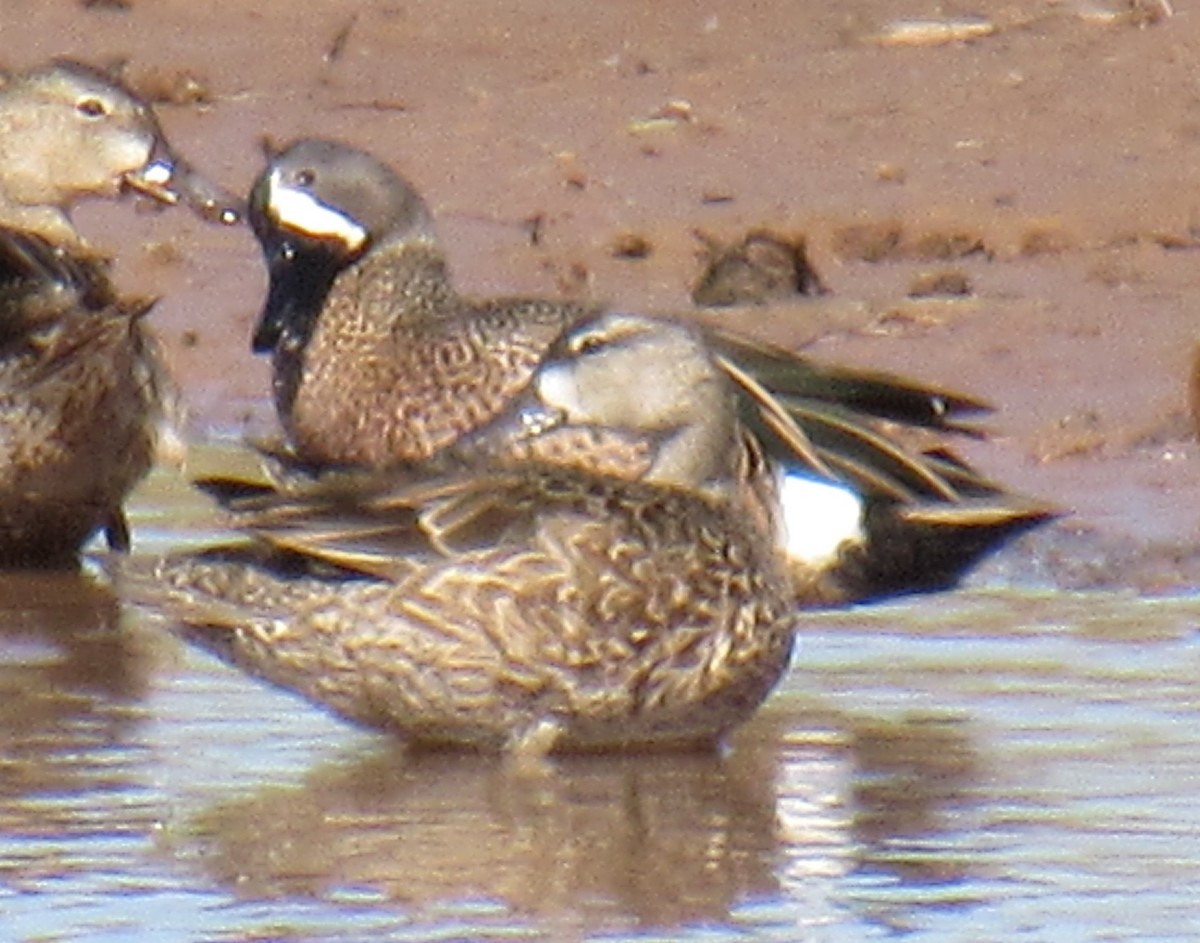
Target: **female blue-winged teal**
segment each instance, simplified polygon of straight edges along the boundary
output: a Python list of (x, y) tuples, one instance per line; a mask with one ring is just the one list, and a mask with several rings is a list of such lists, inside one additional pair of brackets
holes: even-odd
[[(480, 429), (504, 422), (556, 338), (589, 311), (576, 304), (545, 300), (464, 298), (455, 291), (426, 206), (411, 185), (370, 155), (337, 143), (306, 139), (273, 156), (253, 187), (248, 212), (270, 271), (269, 294), (254, 339), (254, 350), (273, 354), (276, 405), (295, 459), (313, 469), (334, 466), (383, 467), (466, 460), (479, 452)], [(985, 408), (977, 401), (882, 374), (821, 365), (783, 350), (709, 329), (705, 338), (740, 389), (744, 417), (780, 465), (856, 486), (866, 497), (866, 506), (853, 509), (849, 542), (824, 551), (821, 563), (797, 546), (798, 591), (811, 593), (810, 575), (842, 557), (844, 578), (829, 595), (839, 601), (949, 585), (996, 544), (1052, 516), (1045, 506), (1013, 499), (943, 451), (906, 449), (879, 428), (885, 421), (953, 431), (957, 417)], [(543, 459), (571, 448), (591, 454), (584, 439), (562, 432), (539, 440)], [(787, 511), (794, 537), (815, 527), (810, 510)], [(671, 368), (664, 363), (646, 365), (649, 373)], [(491, 436), (485, 448), (495, 452), (497, 437)], [(795, 489), (790, 482), (781, 492), (789, 499)]]
[(92, 533), (103, 529), (112, 548), (126, 549), (129, 538), (121, 503), (152, 462), (162, 410), (162, 378), (140, 322), (151, 301), (117, 298), (104, 261), (90, 250), (70, 221), (69, 209), (85, 197), (115, 197), (128, 187), (169, 203), (185, 201), (210, 219), (234, 220), (233, 203), (171, 155), (150, 109), (114, 81), (87, 66), (64, 62), (5, 78), (0, 86), (0, 566), (69, 565)]
[[(628, 429), (664, 448), (641, 480), (533, 463), (509, 470), (461, 474), (405, 486), (378, 472), (285, 493), (236, 481), (207, 482), (234, 508), (253, 543), (165, 560), (150, 571), (142, 560), (124, 566), (123, 592), (184, 625), (188, 635), (245, 669), (300, 693), (351, 720), (396, 732), (413, 743), (526, 752), (652, 748), (709, 744), (752, 714), (787, 666), (793, 636), (791, 583), (772, 536), (772, 505), (760, 497), (771, 482), (755, 441), (740, 428), (735, 391), (697, 333), (679, 324), (609, 313), (575, 326), (546, 353), (540, 381), (581, 405), (598, 424)], [(610, 397), (591, 397), (611, 381), (641, 389), (643, 406), (634, 414), (605, 415)], [(685, 462), (668, 457), (669, 439), (682, 436), (694, 443)]]

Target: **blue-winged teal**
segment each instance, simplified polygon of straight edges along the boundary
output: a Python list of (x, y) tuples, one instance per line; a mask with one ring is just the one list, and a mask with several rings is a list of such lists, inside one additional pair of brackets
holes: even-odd
[(115, 197), (129, 187), (168, 203), (186, 201), (206, 217), (233, 221), (233, 204), (170, 154), (151, 111), (117, 83), (91, 68), (70, 62), (57, 64), (6, 78), (0, 88), (0, 566), (69, 565), (87, 538), (102, 528), (114, 549), (127, 548), (128, 534), (122, 507), (125, 496), (151, 465), (162, 411), (162, 379), (140, 320), (152, 305), (150, 301), (118, 298), (108, 276), (107, 263), (90, 250), (71, 224), (69, 209), (85, 197)]
[(476, 300), (455, 293), (425, 204), (413, 188), (372, 156), (331, 142), (303, 141), (274, 157), (253, 188), (249, 216), (264, 253), (270, 276), (269, 294), (253, 342), (255, 351), (273, 353), (278, 414), (298, 455), (308, 463), (381, 467), (424, 461), (501, 412), (527, 381), (553, 341), (585, 312), (584, 307), (547, 300)]
[(73, 204), (88, 197), (115, 198), (125, 189), (139, 190), (165, 203), (185, 202), (202, 215), (217, 221), (232, 222), (236, 219), (235, 201), (196, 173), (168, 147), (151, 109), (109, 75), (79, 62), (59, 61), (32, 71), (0, 77), (0, 226), (37, 235), (63, 250), (85, 248), (68, 215)]
[(452, 476), (396, 488), (391, 477), (364, 471), (357, 482), (281, 493), (235, 481), (207, 482), (234, 507), (255, 543), (165, 560), (149, 573), (141, 560), (124, 566), (123, 591), (140, 602), (159, 607), (193, 637), (238, 665), (361, 723), (391, 730), (416, 743), (526, 752), (672, 747), (711, 743), (755, 711), (787, 666), (793, 636), (791, 582), (772, 538), (771, 505), (760, 501), (758, 485), (771, 485), (756, 444), (739, 426), (735, 392), (698, 334), (682, 325), (610, 313), (575, 326), (550, 350), (542, 376), (604, 423), (626, 424), (630, 415), (604, 416), (606, 398), (590, 403), (599, 377), (637, 386), (647, 395), (639, 417), (646, 442), (667, 427), (697, 443), (689, 462), (656, 462), (642, 481), (544, 465)]
[[(254, 350), (273, 354), (276, 405), (296, 460), (315, 469), (334, 465), (382, 467), (461, 459), (479, 452), (480, 429), (504, 422), (557, 336), (589, 311), (575, 304), (543, 300), (464, 298), (455, 292), (424, 201), (407, 182), (369, 154), (329, 141), (300, 141), (272, 158), (254, 185), (248, 211), (271, 275), (268, 298), (254, 338)], [(984, 408), (977, 401), (882, 374), (820, 365), (798, 355), (710, 329), (705, 338), (741, 391), (745, 420), (762, 436), (777, 463), (851, 484), (869, 497), (849, 543), (837, 551), (845, 557), (845, 577), (829, 595), (835, 601), (950, 585), (982, 555), (1000, 542), (1050, 516), (1046, 507), (1012, 499), (944, 452), (907, 450), (879, 428), (884, 421), (954, 430), (957, 417)], [(561, 455), (574, 447), (591, 456), (586, 439), (560, 430), (520, 447)], [(816, 564), (797, 549), (802, 596)], [(805, 509), (785, 515), (804, 531), (813, 527)]]
[[(855, 602), (889, 595), (945, 589), (1000, 542), (1055, 515), (1046, 505), (1006, 494), (944, 450), (904, 446), (880, 432), (870, 416), (844, 404), (874, 397), (880, 388), (894, 400), (923, 394), (900, 387), (889, 377), (831, 372), (812, 393), (766, 391), (746, 367), (771, 380), (771, 364), (753, 362), (752, 351), (741, 341), (742, 366), (714, 351), (716, 362), (734, 382), (742, 423), (752, 434), (772, 472), (769, 485), (759, 482), (760, 498), (771, 505), (777, 542), (789, 559), (798, 602), (804, 605)], [(640, 383), (617, 382), (597, 371), (577, 375), (574, 383), (563, 387), (553, 364), (543, 364), (505, 412), (446, 450), (449, 460), (433, 465), (474, 467), (546, 464), (597, 470), (631, 479), (651, 480), (665, 469), (694, 469), (704, 465), (711, 442), (688, 427), (678, 427), (654, 395), (653, 371)], [(721, 337), (705, 336), (711, 351), (722, 346)], [(286, 453), (274, 456), (294, 471), (294, 459)], [(583, 381), (591, 384), (582, 399), (576, 391)], [(871, 409), (883, 414), (885, 403)]]

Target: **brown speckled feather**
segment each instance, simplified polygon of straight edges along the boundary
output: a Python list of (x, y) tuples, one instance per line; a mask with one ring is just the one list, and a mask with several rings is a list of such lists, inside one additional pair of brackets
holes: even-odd
[(450, 287), (440, 252), (424, 245), (385, 246), (337, 276), (309, 342), (298, 359), (287, 353), (277, 355), (276, 394), (280, 415), (297, 452), (311, 463), (371, 465), (375, 467), (424, 461), (500, 413), (526, 384), (554, 338), (586, 312), (578, 306), (547, 301), (477, 302), (457, 296)]
[[(125, 567), (125, 591), (184, 625), (189, 635), (225, 657), (352, 720), (395, 731), (411, 741), (527, 752), (707, 745), (751, 714), (783, 674), (791, 650), (793, 601), (786, 565), (774, 542), (772, 509), (745, 476), (770, 477), (739, 426), (734, 392), (695, 331), (632, 316), (607, 315), (573, 328), (555, 368), (560, 389), (571, 388), (596, 425), (633, 422), (648, 432), (666, 424), (709, 441), (703, 463), (662, 462), (672, 441), (651, 436), (650, 471), (642, 481), (541, 464), (404, 482), (388, 471), (346, 473), (279, 490), (264, 482), (210, 480), (205, 487), (225, 504), (249, 542), (163, 562), (156, 571)], [(630, 405), (597, 393), (596, 376), (634, 374), (662, 355), (679, 365), (655, 394)]]
[[(497, 749), (514, 746), (553, 727), (555, 749), (595, 749), (708, 743), (748, 716), (772, 688), (787, 664), (792, 639), (790, 586), (768, 542), (739, 515), (700, 496), (598, 478), (547, 473), (512, 478), (484, 477), (442, 503), (484, 499), (506, 515), (494, 537), (448, 553), (429, 546), (415, 554), (410, 519), (402, 515), (395, 539), (407, 549), (402, 573), (387, 581), (284, 576), (267, 564), (237, 554), (164, 563), (158, 574), (168, 610), (206, 643), (259, 675), (305, 694), (355, 721), (396, 730), (411, 740)], [(299, 552), (304, 534), (279, 536)], [(423, 511), (457, 514), (433, 501)], [(336, 560), (336, 553), (322, 545), (316, 556)]]
[[(46, 280), (36, 292), (25, 286), (18, 292), (22, 303), (7, 310), (0, 349), (0, 565), (69, 564), (84, 541), (96, 530), (105, 529), (114, 548), (126, 549), (128, 538), (122, 507), (126, 495), (151, 466), (162, 416), (160, 368), (140, 322), (150, 307), (149, 301), (111, 301), (111, 294), (93, 287), (75, 292), (67, 282)], [(0, 241), (0, 252), (19, 243), (27, 250), (37, 239), (4, 234)], [(74, 260), (71, 265), (86, 265), (94, 280), (103, 277), (92, 261)], [(17, 308), (37, 312), (22, 326)], [(87, 304), (88, 294), (102, 302), (95, 309)]]

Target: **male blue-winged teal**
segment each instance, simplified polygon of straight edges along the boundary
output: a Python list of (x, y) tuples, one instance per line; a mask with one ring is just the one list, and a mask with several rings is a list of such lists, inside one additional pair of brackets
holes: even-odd
[(90, 249), (71, 223), (69, 212), (75, 202), (88, 197), (116, 198), (124, 189), (134, 189), (167, 203), (186, 202), (207, 218), (234, 220), (233, 203), (172, 155), (149, 108), (112, 79), (82, 64), (61, 62), (3, 79), (0, 89), (0, 567), (67, 565), (94, 532), (103, 529), (112, 548), (126, 549), (129, 537), (122, 507), (126, 495), (151, 466), (162, 412), (162, 378), (140, 321), (153, 302), (117, 298), (104, 261)]
[[(386, 467), (458, 460), (477, 453), (480, 430), (499, 422), (529, 385), (548, 349), (565, 329), (590, 312), (579, 305), (547, 300), (465, 298), (455, 291), (425, 203), (411, 185), (371, 155), (331, 141), (304, 140), (273, 156), (253, 187), (248, 212), (269, 268), (270, 290), (254, 339), (254, 350), (273, 355), (276, 407), (296, 460), (315, 469), (331, 466)], [(781, 468), (793, 467), (852, 484), (866, 495), (866, 509), (856, 508), (848, 543), (826, 551), (820, 564), (797, 545), (798, 592), (806, 599), (813, 571), (843, 557), (843, 579), (826, 589), (831, 602), (951, 585), (985, 553), (1008, 538), (1052, 516), (1045, 506), (1014, 499), (941, 450), (908, 450), (880, 429), (884, 421), (954, 431), (958, 417), (984, 408), (972, 399), (878, 373), (825, 366), (786, 351), (710, 329), (705, 338), (741, 391), (745, 421), (762, 437)], [(539, 440), (543, 457), (587, 444), (562, 432)], [(786, 513), (794, 537), (814, 528), (811, 512), (802, 509)], [(795, 490), (790, 482), (781, 491), (788, 500)], [(665, 362), (646, 370), (670, 370)]]
[[(123, 566), (126, 597), (160, 609), (192, 638), (253, 673), (295, 691), (351, 720), (396, 732), (412, 743), (524, 752), (657, 748), (710, 744), (754, 712), (787, 666), (792, 643), (794, 606), (789, 576), (773, 539), (773, 505), (761, 498), (772, 482), (756, 443), (740, 426), (736, 393), (698, 333), (682, 325), (617, 313), (574, 325), (544, 356), (540, 380), (576, 403), (600, 425), (622, 428), (641, 423), (641, 438), (669, 452), (667, 429), (694, 442), (686, 461), (653, 456), (642, 480), (536, 463), (397, 486), (392, 475), (369, 472), (288, 492), (227, 480), (206, 483), (235, 509), (252, 542), (150, 563), (135, 560)], [(611, 398), (592, 396), (612, 380), (643, 392), (639, 413), (606, 414)]]
[(501, 412), (527, 381), (553, 341), (587, 311), (582, 306), (547, 300), (474, 300), (456, 294), (426, 206), (415, 190), (371, 155), (329, 141), (306, 140), (275, 156), (253, 186), (248, 216), (263, 249), (270, 276), (269, 295), (252, 343), (255, 351), (273, 354), (275, 395), (279, 416), (300, 459), (314, 464), (383, 467), (424, 461)]

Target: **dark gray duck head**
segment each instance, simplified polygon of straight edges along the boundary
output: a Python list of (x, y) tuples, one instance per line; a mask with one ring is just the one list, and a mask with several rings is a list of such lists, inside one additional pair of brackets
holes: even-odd
[(253, 351), (260, 353), (273, 351), (281, 345), (304, 347), (336, 276), (375, 248), (400, 242), (434, 241), (432, 217), (420, 196), (410, 184), (372, 155), (341, 143), (306, 138), (273, 155), (253, 185), (249, 200), (248, 217), (261, 246), (270, 279), (268, 297), (254, 334)]

